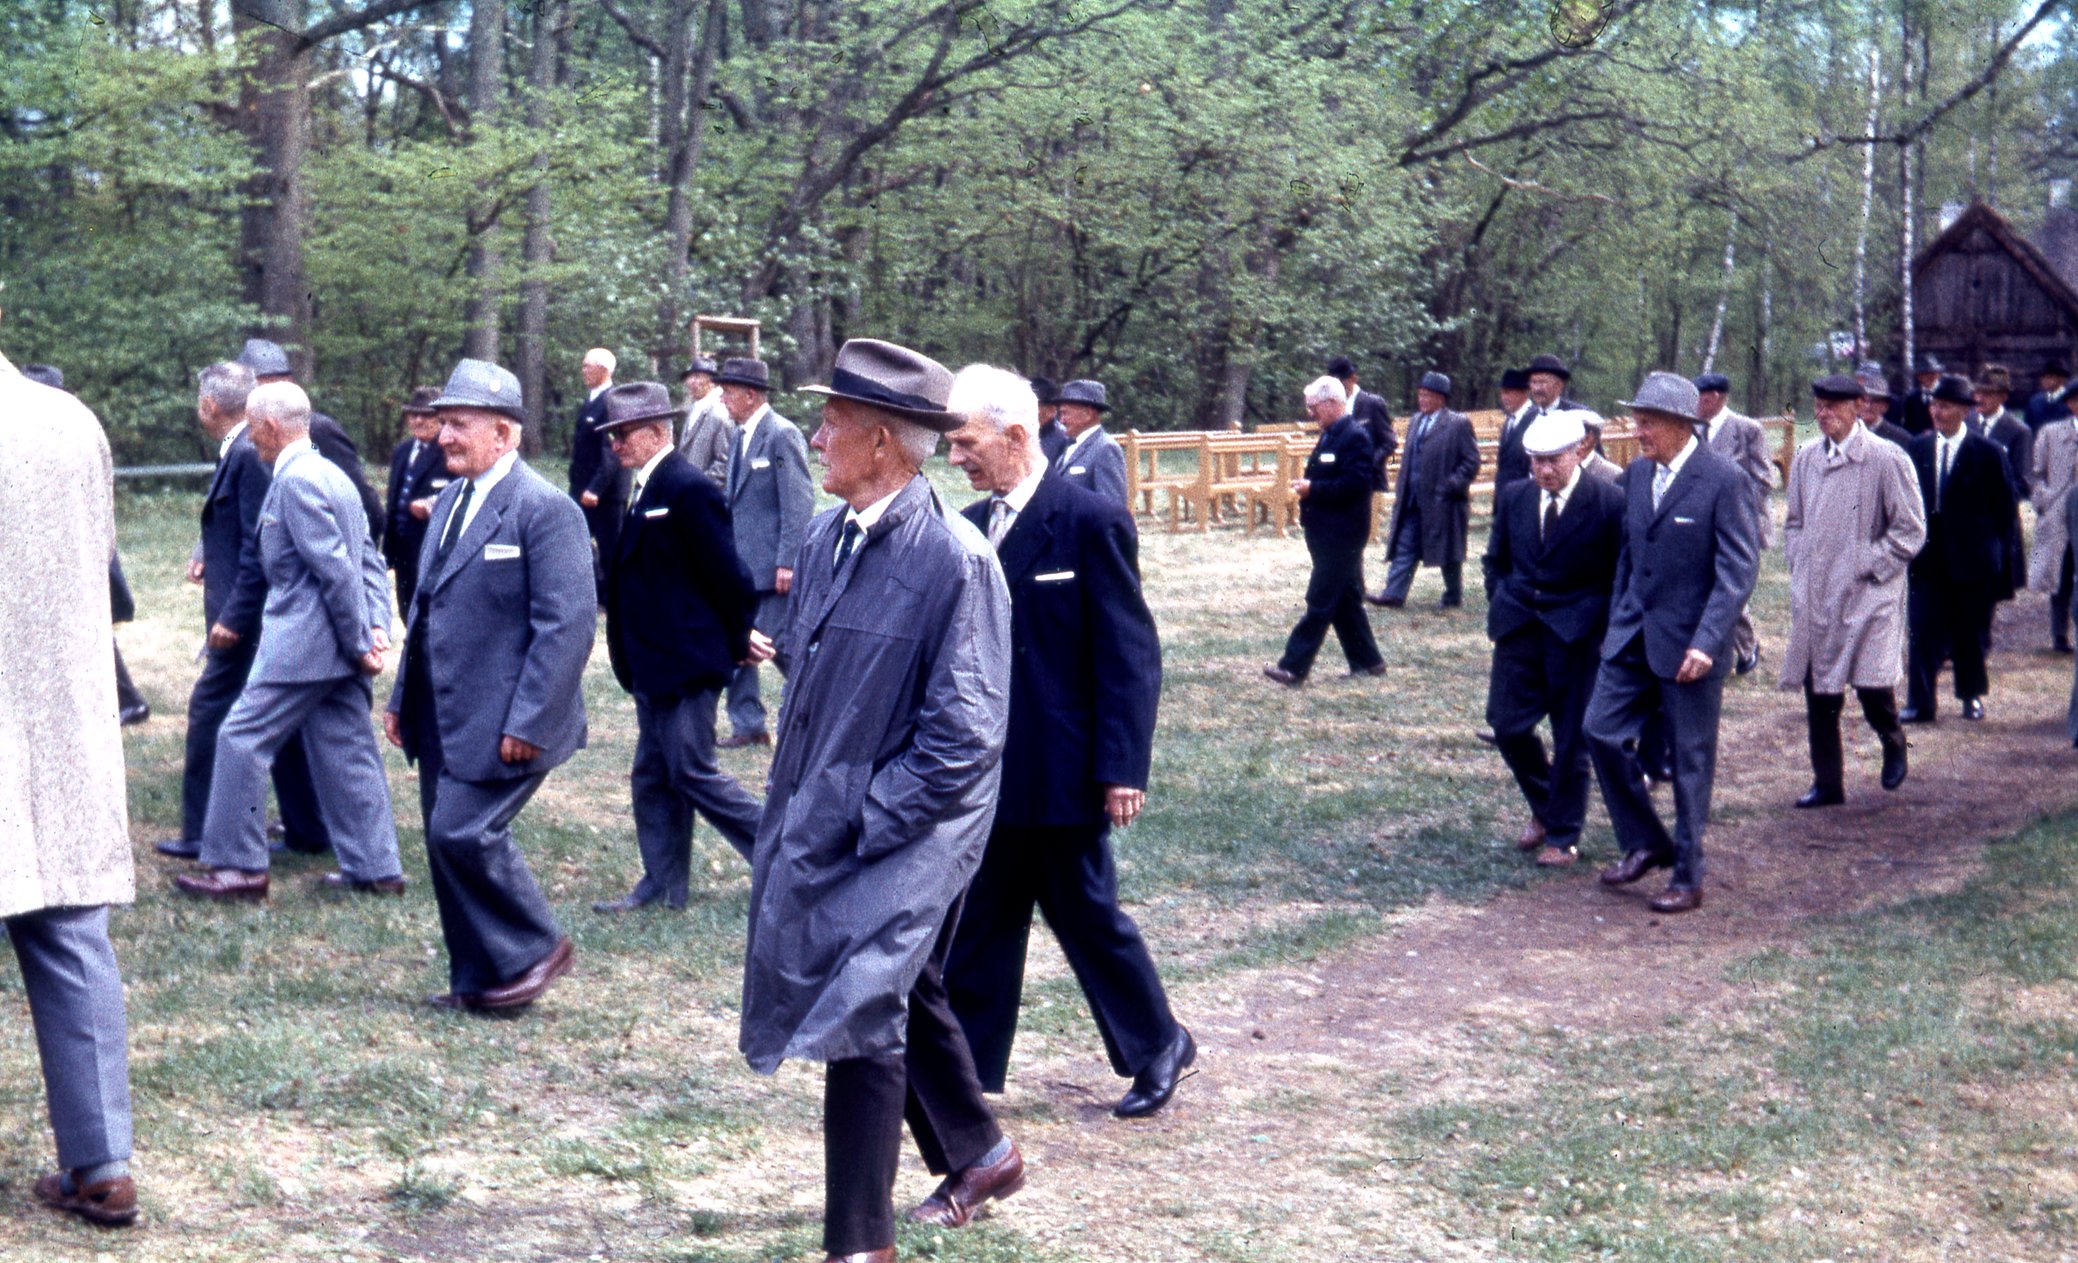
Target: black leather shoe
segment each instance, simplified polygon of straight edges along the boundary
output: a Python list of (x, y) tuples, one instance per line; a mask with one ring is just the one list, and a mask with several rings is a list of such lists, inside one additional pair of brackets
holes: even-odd
[(1179, 1025), (1177, 1038), (1136, 1076), (1131, 1087), (1114, 1109), (1114, 1115), (1121, 1118), (1142, 1117), (1163, 1108), (1173, 1095), (1184, 1071), (1195, 1061), (1196, 1044), (1188, 1029)]
[(1381, 662), (1364, 668), (1354, 669), (1349, 672), (1350, 677), (1381, 677), (1387, 674), (1387, 667), (1385, 663)]
[(1762, 655), (1760, 648), (1757, 644), (1751, 654), (1738, 656), (1735, 661), (1734, 668), (1735, 675), (1742, 676), (1752, 673), (1758, 666)]
[(1367, 593), (1364, 598), (1366, 602), (1376, 607), (1393, 609), (1402, 608), (1405, 603), (1404, 598), (1390, 597), (1382, 593)]
[(1906, 779), (1908, 772), (1907, 744), (1900, 740), (1894, 747), (1885, 746), (1881, 777), (1882, 788), (1887, 791), (1896, 790)]
[(191, 860), (199, 858), (200, 850), (199, 841), (177, 838), (170, 838), (155, 843), (154, 848), (158, 853), (174, 858)]
[(1272, 681), (1290, 688), (1296, 688), (1302, 685), (1305, 677), (1294, 673), (1276, 665), (1263, 668), (1262, 675)]
[(1599, 876), (1600, 883), (1610, 886), (1628, 885), (1641, 879), (1655, 868), (1668, 866), (1664, 861), (1656, 860), (1649, 851), (1641, 848), (1627, 853), (1615, 864), (1603, 870)]
[(1930, 724), (1935, 722), (1935, 715), (1930, 712), (1924, 715), (1916, 709), (1907, 707), (1900, 712), (1899, 719), (1901, 724)]
[(1844, 791), (1837, 789), (1826, 789), (1813, 784), (1793, 805), (1800, 809), (1808, 809), (1839, 805), (1844, 802)]
[(1962, 702), (1961, 716), (1964, 720), (1975, 722), (1982, 721), (1985, 716), (1982, 698), (1969, 698)]
[(134, 726), (147, 722), (152, 714), (148, 703), (139, 702), (133, 705), (122, 707), (119, 711), (119, 722), (121, 726)]
[(2059, 654), (2073, 654), (2073, 647), (2071, 641), (2067, 638), (2059, 638), (2053, 642), (2052, 651)]
[(639, 898), (635, 894), (631, 893), (615, 899), (596, 901), (591, 906), (592, 912), (610, 915), (623, 914), (637, 910), (647, 905), (649, 901)]

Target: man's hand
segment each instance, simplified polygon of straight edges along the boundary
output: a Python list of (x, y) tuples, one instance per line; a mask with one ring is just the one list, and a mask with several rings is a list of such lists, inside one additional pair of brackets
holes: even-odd
[(507, 734), (502, 737), (499, 751), (501, 760), (508, 764), (526, 763), (539, 756), (541, 748), (511, 735)]
[(579, 503), (586, 508), (594, 508), (599, 505), (599, 497), (591, 491), (584, 491), (579, 498)]
[(385, 710), (382, 719), (384, 734), (389, 743), (400, 748), (403, 746), (400, 715), (396, 712)]
[(1706, 677), (1712, 668), (1714, 661), (1710, 656), (1697, 649), (1690, 648), (1686, 653), (1675, 678), (1675, 682), (1685, 684), (1695, 682)]
[(204, 563), (200, 558), (189, 560), (185, 570), (185, 577), (188, 582), (200, 585), (204, 580)]
[(371, 627), (371, 638), (374, 648), (378, 651), (385, 652), (392, 646), (386, 628), (380, 625)]
[(785, 595), (790, 592), (793, 573), (792, 569), (785, 567), (780, 567), (775, 569), (775, 579), (774, 590), (781, 595)]
[(213, 625), (208, 632), (207, 642), (209, 649), (221, 651), (235, 647), (241, 640), (241, 635), (219, 622)]
[(379, 675), (384, 668), (385, 662), (384, 654), (382, 649), (378, 648), (365, 653), (359, 660), (359, 667), (363, 672), (372, 676)]
[(433, 498), (429, 497), (411, 501), (408, 506), (408, 511), (413, 518), (420, 521), (428, 520), (434, 502)]
[(774, 655), (775, 649), (774, 642), (763, 633), (753, 628), (749, 635), (749, 653), (738, 665), (756, 665), (770, 660)]
[(1309, 495), (1311, 483), (1306, 479), (1298, 479), (1291, 482), (1291, 489), (1296, 496), (1303, 500)]
[(1145, 794), (1143, 790), (1114, 785), (1105, 787), (1105, 810), (1113, 825), (1119, 828), (1130, 826), (1137, 818), (1144, 806)]

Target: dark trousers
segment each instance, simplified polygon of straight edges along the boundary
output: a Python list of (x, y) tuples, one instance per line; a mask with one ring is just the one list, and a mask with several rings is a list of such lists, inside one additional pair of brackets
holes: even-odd
[(128, 711), (140, 706), (146, 705), (146, 700), (137, 688), (128, 672), (117, 643), (114, 647), (114, 662), (119, 710)]
[(670, 907), (683, 907), (688, 895), (691, 846), (696, 814), (704, 818), (748, 862), (761, 816), (760, 803), (733, 778), (720, 771), (716, 763), (715, 728), (717, 692), (710, 690), (658, 704), (636, 693), (637, 742), (630, 777), (632, 808), (644, 872), (633, 897), (644, 903), (660, 900)]
[(394, 567), (399, 610), (409, 613), (416, 596), (418, 577), (417, 565), (414, 552), (414, 560), (397, 563)]
[[(1584, 724), (1597, 779), (1618, 840), (1625, 854), (1645, 849), (1656, 862), (1673, 867), (1671, 887), (1696, 889), (1704, 876), (1702, 840), (1708, 822), (1724, 676), (1716, 675), (1684, 685), (1655, 675), (1647, 660), (1640, 635), (1600, 665)], [(1662, 715), (1673, 756), (1676, 823), (1671, 834), (1657, 814), (1637, 762), (1636, 749), (1649, 715)]]
[(1175, 1040), (1178, 1029), (1152, 958), (1135, 923), (1119, 906), (1109, 823), (1093, 826), (995, 829), (966, 898), (945, 969), (945, 985), (983, 1086), (990, 1092), (1003, 1092), (1018, 1019), (1031, 920), (1035, 906), (1056, 937), (1086, 997), (1115, 1074), (1135, 1077)]
[[(1804, 688), (1807, 715), (1807, 731), (1815, 787), (1838, 794), (1844, 791), (1844, 755), (1840, 723), (1845, 701), (1844, 694), (1821, 694), (1814, 692), (1808, 673)], [(1858, 687), (1854, 690), (1866, 720), (1879, 738), (1886, 753), (1904, 748), (1906, 738), (1899, 716), (1894, 690), (1890, 688), (1866, 689)]]
[[(1575, 847), (1583, 828), (1590, 775), (1589, 754), (1582, 727), (1599, 665), (1599, 636), (1591, 636), (1567, 644), (1542, 623), (1532, 623), (1495, 643), (1486, 716), (1496, 735), (1496, 745), (1515, 779), (1534, 818), (1545, 827), (1549, 846)], [(1548, 717), (1552, 732), (1550, 757), (1535, 725)]]
[(1907, 706), (1925, 721), (1935, 718), (1938, 677), (1943, 663), (1952, 660), (1954, 695), (1959, 699), (1981, 698), (1989, 691), (1985, 654), (1995, 602), (1983, 595), (1956, 591), (1946, 583), (1908, 579), (1908, 630)]
[(2053, 644), (2060, 647), (2069, 644), (2071, 609), (2074, 587), (2074, 561), (2072, 548), (2068, 544), (2061, 555), (2058, 583), (2049, 600), (2049, 613)]
[[(1382, 595), (1388, 600), (1405, 601), (1421, 559), (1421, 523), (1418, 509), (1411, 502), (1402, 512), (1394, 535), (1388, 546), (1389, 566)], [(1444, 583), (1442, 605), (1456, 606), (1462, 603), (1462, 562), (1444, 562), (1439, 565)]]
[[(186, 751), (183, 778), (182, 839), (198, 842), (203, 835), (220, 727), (242, 691), (257, 647), (257, 636), (249, 636), (228, 651), (209, 651), (190, 697), (187, 714)], [(272, 760), (272, 780), (288, 845), (295, 849), (315, 851), (327, 848), (331, 841), (321, 816), (300, 732), (283, 744)]]
[(900, 1129), (905, 1117), (928, 1171), (941, 1176), (975, 1166), (1003, 1137), (975, 1075), (973, 1060), (947, 999), (942, 972), (961, 910), (955, 905), (910, 995), (905, 1052), (874, 1057), (837, 1060), (827, 1066), (824, 1108), (825, 1190), (824, 1249), (831, 1255), (862, 1253), (894, 1243), (893, 1191), (900, 1151)]
[(1296, 676), (1305, 677), (1310, 671), (1330, 626), (1335, 630), (1351, 671), (1365, 670), (1383, 663), (1363, 605), (1362, 547), (1315, 548), (1309, 540), (1312, 568), (1306, 593), (1306, 611), (1291, 632), (1279, 665)]
[(618, 493), (603, 497), (595, 507), (586, 508), (580, 505), (591, 538), (595, 541), (594, 572), (600, 604), (605, 604), (605, 559), (614, 556), (624, 515), (627, 474), (624, 470), (620, 481), (614, 485)]
[[(726, 710), (733, 737), (747, 737), (768, 731), (767, 710), (760, 693), (760, 668), (757, 663), (738, 665), (726, 688)], [(753, 622), (755, 629), (769, 636), (776, 636), (786, 618), (789, 596), (773, 591), (760, 592)]]

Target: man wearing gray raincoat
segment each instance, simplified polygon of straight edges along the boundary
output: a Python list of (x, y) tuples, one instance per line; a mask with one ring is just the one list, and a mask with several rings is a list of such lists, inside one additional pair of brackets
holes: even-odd
[(827, 1062), (824, 1118), (826, 1193), (824, 1247), (832, 1260), (887, 1263), (895, 1258), (892, 1198), (905, 1113), (928, 1169), (946, 1177), (911, 1219), (961, 1227), (985, 1201), (1011, 1195), (1024, 1183), (1023, 1159), (997, 1126), (942, 983), (942, 967), (963, 896), (984, 852), (998, 794), (1009, 704), (1011, 602), (994, 553), (982, 535), (941, 502), (918, 469), (962, 418), (944, 411), (953, 375), (936, 361), (890, 343), (852, 339), (839, 350), (826, 398), (813, 444), (825, 465), (823, 488), (846, 502), (811, 523), (794, 568), (794, 593), (776, 645), (789, 679), (761, 825), (754, 848), (740, 1047), (755, 1070), (768, 1074), (789, 1057)]

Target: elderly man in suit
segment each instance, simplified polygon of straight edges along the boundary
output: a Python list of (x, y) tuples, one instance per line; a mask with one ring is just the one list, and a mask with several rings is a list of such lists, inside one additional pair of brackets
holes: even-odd
[(217, 755), (201, 843), (202, 872), (178, 876), (176, 886), (188, 895), (219, 900), (259, 900), (269, 893), (268, 852), (264, 828), (266, 773), (280, 747), (300, 732), (324, 756), (316, 763), (318, 802), (341, 864), (325, 881), (336, 888), (390, 894), (404, 891), (385, 772), (368, 718), (374, 677), (382, 671), (389, 642), (390, 594), (378, 547), (369, 537), (358, 496), (344, 474), (316, 451), (309, 438), (309, 401), (299, 386), (283, 382), (258, 387), (248, 401), (249, 435), (258, 454), (275, 471), (259, 519), (259, 553), (268, 583), (255, 656), (243, 690), (219, 731)]
[(1374, 489), (1380, 492), (1387, 491), (1389, 484), (1384, 470), (1397, 445), (1392, 416), (1383, 398), (1361, 387), (1355, 365), (1348, 356), (1335, 356), (1327, 366), (1327, 375), (1335, 378), (1343, 385), (1349, 404), (1349, 414), (1358, 426), (1364, 429), (1373, 444), (1374, 467)]
[(1273, 682), (1296, 688), (1305, 682), (1330, 626), (1336, 632), (1352, 675), (1383, 676), (1386, 667), (1363, 607), (1363, 552), (1371, 534), (1373, 461), (1369, 435), (1349, 416), (1341, 382), (1324, 376), (1307, 385), (1303, 396), (1308, 415), (1321, 429), (1301, 477), (1291, 487), (1300, 500), (1300, 522), (1312, 566), (1305, 597), (1305, 613), (1292, 630), (1281, 658), (1262, 673)]
[(2027, 584), (2027, 559), (2017, 505), (2028, 500), (2031, 492), (2033, 431), (2019, 418), (2005, 408), (2011, 385), (2010, 371), (2002, 365), (1988, 364), (1982, 369), (1972, 392), (1975, 409), (1966, 419), (1966, 428), (1996, 444), (2002, 451), (2015, 502), (2015, 512), (2009, 524), (2006, 538), (2007, 583), (2000, 600), (2009, 600)]
[[(1750, 481), (1761, 550), (1770, 548), (1772, 519), (1769, 501), (1775, 482), (1775, 470), (1768, 448), (1765, 429), (1759, 422), (1728, 407), (1730, 380), (1725, 374), (1705, 373), (1693, 379), (1698, 392), (1699, 432), (1713, 452), (1744, 473)], [(1742, 676), (1757, 668), (1762, 649), (1747, 608), (1742, 606), (1734, 633), (1734, 673)]]
[(2024, 418), (2030, 429), (2039, 433), (2044, 426), (2063, 423), (2068, 417), (2063, 394), (2070, 379), (2069, 368), (2061, 360), (2052, 360), (2044, 364), (2038, 375), (2038, 391), (2029, 398), (2024, 410)]
[(944, 504), (918, 470), (961, 418), (945, 410), (952, 374), (930, 358), (889, 343), (855, 338), (840, 348), (831, 378), (814, 444), (826, 467), (822, 487), (844, 503), (816, 518), (800, 551), (796, 590), (777, 648), (791, 666), (753, 866), (739, 1047), (755, 1071), (769, 1074), (789, 1057), (826, 1061), (824, 1249), (843, 1263), (893, 1263), (893, 1193), (904, 1113), (927, 1168), (945, 1178), (910, 1218), (949, 1227), (963, 1226), (984, 1203), (1022, 1188), (1024, 1164), (985, 1100), (967, 1044), (948, 1004), (942, 972), (964, 894), (980, 863), (1000, 792), (1011, 685), (1011, 600), (988, 540)]
[(1914, 437), (1928, 432), (1932, 424), (1933, 391), (1943, 375), (1944, 367), (1938, 358), (1928, 355), (1919, 358), (1913, 366), (1913, 385), (1896, 404), (1896, 413), (1892, 419)]
[(2078, 410), (2069, 406), (2078, 396), (2073, 394), (2069, 400), (2058, 398), (2057, 407), (2064, 413), (2061, 420), (2041, 424), (2033, 433), (2031, 495), (2036, 514), (2035, 535), (2029, 570), (2029, 588), (2049, 593), (2049, 613), (2053, 649), (2059, 653), (2071, 653), (2070, 613), (2073, 597), (2073, 558), (2069, 520), (2063, 508), (2071, 490), (2078, 482)]
[[(1538, 417), (1521, 437), (1532, 474), (1499, 492), (1482, 571), (1489, 602), (1488, 633), (1494, 646), (1486, 713), (1496, 744), (1528, 804), (1531, 819), (1516, 843), (1546, 868), (1573, 864), (1584, 821), (1590, 774), (1583, 722), (1596, 675), (1621, 540), (1625, 493), (1612, 482), (1594, 478), (1582, 470), (1584, 429), (1577, 413), (1563, 412)], [(1535, 726), (1547, 718), (1553, 734), (1549, 757)]]
[(1432, 371), (1424, 374), (1417, 392), (1417, 414), (1409, 419), (1407, 443), (1400, 464), (1387, 540), (1389, 567), (1383, 590), (1367, 599), (1384, 608), (1403, 607), (1419, 564), (1440, 568), (1445, 586), (1438, 609), (1454, 609), (1462, 605), (1462, 569), (1467, 550), (1470, 489), (1481, 465), (1477, 439), (1468, 416), (1448, 408), (1453, 385), (1447, 375)]
[[(1730, 662), (1733, 626), (1755, 583), (1760, 545), (1747, 476), (1711, 452), (1696, 436), (1697, 392), (1692, 381), (1669, 372), (1653, 372), (1625, 405), (1633, 410), (1641, 455), (1626, 469), (1624, 528), (1600, 666), (1584, 723), (1596, 774), (1623, 856), (1600, 876), (1610, 888), (1635, 883), (1656, 868), (1672, 868), (1670, 886), (1649, 901), (1656, 913), (1686, 912), (1702, 906), (1703, 845), (1714, 775), (1721, 695)], [(1676, 825), (1671, 835), (1654, 808), (1635, 755), (1647, 717), (1662, 715), (1672, 759)]]
[(519, 383), (509, 371), (483, 360), (463, 359), (433, 404), (441, 418), (440, 441), (452, 480), (433, 508), (401, 667), (384, 716), (385, 735), (417, 764), (430, 873), (449, 957), (450, 989), (427, 1002), (449, 1009), (504, 1010), (531, 1004), (571, 965), (573, 954), (511, 834), (509, 825), (551, 772), (586, 742), (582, 684), (598, 616), (583, 514), (517, 455), (524, 414)]
[[(372, 539), (379, 544), (386, 526), (382, 511), (382, 502), (369, 483), (356, 445), (338, 421), (323, 412), (312, 410), (309, 429), (313, 445), (347, 477), (361, 501)], [(245, 341), (238, 359), (252, 370), (258, 385), (296, 382), (286, 351), (277, 343), (262, 338), (252, 338)]]
[(1114, 1071), (1134, 1082), (1113, 1112), (1124, 1118), (1152, 1113), (1167, 1102), (1196, 1053), (1191, 1034), (1175, 1021), (1150, 954), (1133, 920), (1119, 906), (1110, 832), (1130, 825), (1144, 805), (1161, 677), (1160, 641), (1139, 585), (1136, 530), (1124, 507), (1046, 473), (1033, 398), (1021, 379), (1005, 370), (974, 364), (954, 377), (947, 409), (966, 418), (949, 437), (950, 460), (985, 497), (964, 512), (995, 548), (1012, 598), (1011, 703), (1001, 792), (984, 861), (969, 891), (947, 962), (944, 981), (985, 1089), (1002, 1092), (1016, 1029), (1030, 925), (1035, 905), (1053, 930), (1089, 1003)]
[(134, 883), (125, 794), (124, 756), (108, 647), (108, 566), (115, 544), (111, 459), (106, 439), (95, 416), (70, 394), (31, 382), (0, 357), (0, 519), (0, 570), (10, 581), (0, 595), (0, 637), (34, 657), (34, 669), (0, 671), (0, 916), (16, 956), (36, 1041), (59, 1168), (34, 1181), (38, 1201), (105, 1227), (128, 1225), (138, 1214), (130, 1168), (132, 1124), (123, 982), (108, 932), (109, 906), (133, 901)]
[(1603, 454), (1601, 436), (1605, 421), (1600, 416), (1584, 409), (1571, 410), (1583, 426), (1584, 436), (1582, 442), (1582, 468), (1589, 476), (1611, 483), (1617, 482), (1623, 474), (1623, 468)]
[(1924, 509), (1910, 458), (1902, 448), (1876, 439), (1859, 420), (1856, 406), (1863, 389), (1853, 377), (1829, 376), (1812, 385), (1821, 435), (1802, 445), (1792, 463), (1788, 482), (1785, 550), (1790, 570), (1792, 631), (1779, 686), (1804, 691), (1813, 784), (1794, 805), (1809, 809), (1844, 803), (1844, 758), (1840, 727), (1846, 688), (1851, 687), (1883, 750), (1881, 786), (1894, 791), (1907, 775), (1907, 738), (1899, 722), (1895, 687), (1902, 673), (1906, 570), (1927, 536)]
[(757, 601), (749, 575), (736, 555), (723, 493), (672, 448), (671, 425), (677, 415), (662, 384), (633, 383), (611, 388), (603, 428), (619, 462), (633, 474), (628, 516), (607, 566), (607, 640), (615, 676), (634, 699), (638, 732), (629, 788), (644, 876), (628, 895), (592, 905), (601, 913), (623, 913), (653, 903), (681, 909), (687, 899), (695, 814), (703, 816), (738, 853), (749, 859), (761, 812), (756, 800), (716, 765), (715, 725), (717, 697), (738, 663), (769, 655), (769, 641), (753, 647), (751, 622)]
[[(224, 361), (201, 370), (196, 413), (204, 434), (218, 444), (218, 461), (201, 510), (200, 540), (188, 566), (188, 579), (203, 586), (204, 665), (188, 700), (180, 836), (156, 843), (159, 853), (182, 859), (199, 858), (218, 748), (219, 730), (245, 684), (253, 662), (268, 585), (258, 546), (259, 520), (272, 475), (247, 434), (246, 404), (257, 383), (248, 365)], [(289, 849), (312, 853), (331, 846), (318, 806), (302, 739), (293, 735), (275, 755), (273, 778)]]
[[(569, 493), (583, 511), (588, 533), (596, 547), (596, 559), (611, 553), (624, 511), (626, 482), (625, 473), (609, 452), (599, 425), (604, 416), (604, 394), (612, 385), (618, 358), (607, 348), (595, 347), (588, 350), (580, 362), (580, 375), (587, 392), (574, 418), (568, 470)], [(604, 572), (603, 561), (595, 560), (594, 572), (603, 603)]]
[(401, 409), (409, 433), (393, 450), (387, 487), (387, 528), (383, 534), (382, 550), (390, 569), (396, 573), (398, 607), (408, 612), (415, 596), (418, 559), (432, 505), (449, 480), (444, 456), (437, 443), (439, 423), (430, 403), (440, 393), (434, 387), (418, 387)]
[(1908, 699), (1902, 723), (1931, 723), (1937, 719), (1936, 686), (1942, 663), (1953, 658), (1954, 686), (1964, 720), (1982, 720), (1988, 684), (1984, 655), (1993, 611), (2010, 593), (2008, 548), (2016, 506), (2005, 456), (1997, 444), (1970, 431), (1964, 422), (1973, 398), (1963, 378), (1945, 375), (1933, 390), (1933, 431), (1916, 437), (1909, 451), (1918, 478), (1927, 524), (1927, 540), (1908, 570)]
[(1855, 402), (1857, 417), (1868, 432), (1903, 449), (1908, 447), (1913, 437), (1911, 433), (1888, 418), (1892, 397), (1887, 383), (1881, 372), (1865, 372), (1855, 379), (1863, 394)]
[(1058, 385), (1050, 378), (1036, 375), (1030, 379), (1029, 384), (1035, 396), (1038, 407), (1039, 424), (1038, 433), (1046, 463), (1049, 467), (1069, 446), (1069, 438), (1059, 419)]
[[(769, 369), (761, 360), (734, 358), (725, 361), (715, 379), (722, 387), (723, 402), (740, 435), (731, 456), (727, 497), (736, 550), (751, 577), (758, 599), (754, 627), (765, 636), (774, 636), (787, 617), (797, 558), (814, 505), (814, 491), (807, 463), (807, 447), (798, 427), (769, 407)], [(756, 661), (739, 665), (725, 692), (731, 735), (718, 743), (723, 749), (772, 744)], [(787, 664), (778, 664), (784, 678)]]
[(1508, 369), (1501, 376), (1498, 387), (1498, 398), (1504, 417), (1497, 444), (1494, 484), (1496, 497), (1506, 487), (1531, 478), (1531, 458), (1522, 444), (1528, 429), (1541, 412), (1529, 394), (1529, 375), (1526, 370)]
[(713, 359), (702, 356), (692, 360), (681, 376), (685, 404), (683, 431), (677, 443), (678, 453), (696, 469), (704, 473), (717, 488), (727, 491), (730, 457), (737, 438), (737, 430), (723, 401), (721, 387), (714, 384), (713, 376), (719, 370)]
[(1103, 426), (1109, 409), (1107, 388), (1099, 381), (1079, 378), (1060, 387), (1057, 397), (1058, 417), (1069, 442), (1050, 467), (1053, 474), (1125, 506), (1129, 492), (1123, 450)]

